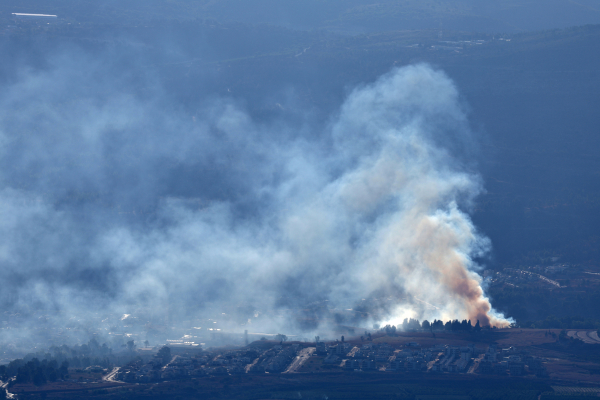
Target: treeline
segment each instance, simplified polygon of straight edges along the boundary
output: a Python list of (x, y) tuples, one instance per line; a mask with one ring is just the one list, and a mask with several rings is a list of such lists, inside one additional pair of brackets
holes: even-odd
[(387, 325), (379, 330), (391, 336), (395, 335), (397, 331), (401, 330), (406, 331), (415, 331), (419, 330), (432, 331), (450, 331), (454, 332), (461, 331), (480, 331), (481, 329), (479, 319), (473, 327), (471, 320), (463, 320), (462, 322), (458, 320), (448, 321), (445, 323), (441, 320), (434, 320), (432, 323), (425, 319), (421, 324), (418, 320), (410, 318), (411, 319), (404, 319), (403, 323), (397, 327), (392, 325)]
[(3, 381), (13, 377), (16, 379), (10, 383), (32, 383), (37, 386), (43, 385), (48, 382), (53, 382), (59, 379), (65, 379), (68, 375), (68, 368), (69, 366), (67, 361), (63, 361), (60, 366), (56, 360), (44, 360), (40, 362), (36, 357), (29, 361), (21, 359), (13, 360), (8, 366), (4, 365), (0, 366), (0, 375)]
[(94, 337), (86, 344), (71, 346), (64, 345), (51, 347), (48, 352), (40, 352), (27, 354), (24, 358), (13, 360), (9, 364), (0, 366), (0, 379), (4, 381), (15, 378), (11, 383), (32, 383), (36, 385), (40, 385), (67, 377), (69, 367), (79, 369), (94, 366), (99, 366), (103, 368), (111, 368), (115, 366), (125, 365), (137, 356), (135, 352), (135, 345), (133, 341), (127, 342), (126, 351), (114, 355), (112, 349), (104, 343), (100, 345)]
[(71, 346), (64, 345), (60, 346), (53, 346), (49, 348), (50, 353), (32, 355), (40, 359), (44, 358), (56, 360), (60, 363), (67, 361), (72, 368), (85, 368), (89, 366), (96, 365), (106, 368), (111, 367), (114, 362), (114, 357), (112, 353), (112, 349), (104, 342), (101, 346), (96, 339), (93, 338), (86, 344)]

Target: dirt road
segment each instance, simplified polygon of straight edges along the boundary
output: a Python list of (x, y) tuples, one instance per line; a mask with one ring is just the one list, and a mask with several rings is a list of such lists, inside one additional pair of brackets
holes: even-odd
[(302, 365), (309, 359), (316, 350), (316, 347), (308, 347), (300, 351), (298, 355), (290, 365), (283, 373), (292, 373), (297, 372)]
[(597, 331), (578, 331), (572, 330), (567, 332), (568, 337), (576, 338), (581, 340), (585, 343), (592, 344), (600, 344), (600, 339), (597, 334)]

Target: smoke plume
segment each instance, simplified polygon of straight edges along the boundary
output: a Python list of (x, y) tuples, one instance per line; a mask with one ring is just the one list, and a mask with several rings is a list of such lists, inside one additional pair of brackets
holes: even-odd
[(422, 64), (392, 70), (375, 82), (354, 89), (326, 125), (254, 120), (235, 99), (208, 98), (192, 112), (173, 101), (153, 78), (144, 77), (144, 92), (136, 91), (115, 67), (72, 54), (51, 59), (44, 69), (26, 70), (2, 87), (0, 103), (0, 259), (5, 320), (18, 328), (1, 330), (4, 343), (55, 328), (60, 341), (72, 332), (110, 331), (116, 315), (138, 315), (145, 327), (171, 323), (194, 324), (204, 318), (220, 324), (226, 319), (233, 329), (275, 329), (287, 332), (315, 331), (334, 321), (318, 310), (361, 310), (362, 323), (400, 322), (405, 317), (479, 320), (482, 325), (506, 325), (507, 321), (493, 310), (481, 287), (480, 268), (473, 260), (485, 255), (491, 243), (474, 228), (468, 214), (483, 184), (466, 157), (474, 141), (457, 88), (444, 73)]

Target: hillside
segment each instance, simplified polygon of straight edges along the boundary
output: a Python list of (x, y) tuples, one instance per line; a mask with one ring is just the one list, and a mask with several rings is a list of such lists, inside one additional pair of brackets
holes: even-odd
[(378, 0), (202, 0), (198, 1), (180, 0), (163, 0), (145, 1), (137, 0), (96, 2), (90, 1), (59, 0), (51, 2), (36, 0), (6, 0), (0, 7), (0, 14), (8, 15), (12, 12), (50, 13), (79, 22), (93, 22), (139, 24), (161, 19), (215, 19), (222, 22), (267, 23), (302, 29), (326, 29), (353, 33), (364, 32), (377, 32), (402, 29), (436, 29), (496, 33), (510, 33), (567, 27), (586, 24), (600, 23), (600, 7), (595, 0), (581, 0), (576, 2), (565, 0), (531, 0), (527, 1), (507, 0), (488, 2), (473, 0), (442, 1), (438, 0)]

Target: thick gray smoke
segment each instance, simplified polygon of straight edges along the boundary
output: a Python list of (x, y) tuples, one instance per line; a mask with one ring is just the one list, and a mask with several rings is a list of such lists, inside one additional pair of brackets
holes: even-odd
[[(445, 74), (424, 64), (395, 69), (372, 84), (355, 89), (326, 127), (255, 122), (234, 100), (208, 98), (205, 106), (191, 113), (169, 103), (158, 85), (140, 94), (101, 72), (106, 66), (86, 60), (56, 59), (50, 68), (26, 72), (2, 88), (0, 99), (0, 259), (3, 301), (12, 319), (18, 311), (19, 330), (2, 329), (5, 342), (60, 322), (59, 337), (68, 337), (68, 330), (109, 330), (110, 318), (126, 314), (139, 315), (146, 327), (176, 320), (188, 323), (225, 314), (230, 322), (257, 329), (278, 329), (286, 332), (316, 329), (333, 322), (316, 311), (314, 304), (325, 304), (330, 311), (362, 306), (366, 323), (397, 322), (406, 317), (480, 320), (482, 324), (505, 325), (507, 320), (494, 312), (482, 290), (474, 258), (485, 254), (491, 244), (475, 230), (466, 212), (482, 189), (480, 179), (454, 156), (473, 141), (457, 89)], [(369, 299), (380, 306), (369, 310)]]

